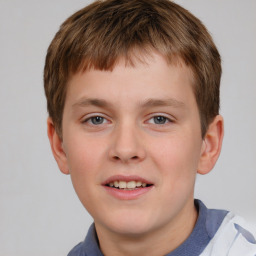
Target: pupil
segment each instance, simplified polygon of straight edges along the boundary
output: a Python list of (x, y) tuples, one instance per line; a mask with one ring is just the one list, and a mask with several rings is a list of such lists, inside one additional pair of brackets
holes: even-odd
[(158, 117), (154, 117), (154, 120), (156, 124), (164, 124), (166, 121), (166, 117), (160, 116), (156, 116)]
[(103, 118), (99, 116), (94, 117), (92, 119), (92, 123), (95, 124), (102, 124), (103, 122)]

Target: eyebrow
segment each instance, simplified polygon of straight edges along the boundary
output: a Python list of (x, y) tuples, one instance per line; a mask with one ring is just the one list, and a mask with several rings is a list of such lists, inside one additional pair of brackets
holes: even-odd
[[(140, 103), (139, 106), (143, 108), (152, 107), (165, 106), (169, 106), (177, 108), (180, 108), (185, 106), (185, 103), (172, 98), (166, 99), (153, 99), (153, 98)], [(72, 105), (73, 108), (78, 107), (95, 106), (103, 108), (109, 108), (113, 106), (114, 105), (110, 103), (103, 99), (93, 98), (82, 98), (82, 99)]]
[(78, 106), (79, 107), (83, 107), (92, 105), (95, 106), (104, 108), (105, 107), (109, 107), (111, 104), (106, 101), (106, 100), (94, 98), (82, 98), (82, 99), (72, 105), (73, 108)]
[(185, 103), (172, 98), (168, 98), (170, 99), (149, 99), (145, 102), (140, 105), (143, 107), (149, 107), (166, 106), (171, 106), (177, 108), (184, 107), (185, 105)]

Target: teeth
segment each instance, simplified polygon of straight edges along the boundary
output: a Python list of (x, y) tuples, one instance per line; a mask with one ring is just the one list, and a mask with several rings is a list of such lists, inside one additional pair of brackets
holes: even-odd
[(137, 187), (139, 187), (143, 184), (142, 183), (141, 181), (137, 181), (136, 184)]
[(122, 181), (113, 181), (115, 182), (110, 182), (108, 185), (111, 187), (113, 187), (121, 189), (133, 189), (140, 187), (146, 187), (147, 184), (143, 182), (139, 181), (128, 181), (130, 182)]
[(131, 181), (127, 183), (126, 187), (132, 189), (134, 189), (136, 186), (136, 182), (135, 181)]
[(127, 183), (124, 181), (119, 181), (119, 188), (124, 189), (127, 187)]

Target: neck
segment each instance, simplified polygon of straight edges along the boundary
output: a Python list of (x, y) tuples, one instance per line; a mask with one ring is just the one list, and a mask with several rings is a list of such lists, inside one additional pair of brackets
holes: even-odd
[(183, 211), (170, 222), (162, 227), (155, 229), (143, 234), (129, 235), (116, 233), (99, 225), (95, 221), (95, 225), (100, 245), (101, 250), (105, 256), (117, 256), (140, 255), (154, 256), (157, 255), (165, 255), (176, 249), (178, 247), (187, 239), (192, 232), (196, 222), (198, 214), (193, 202), (188, 205), (189, 206), (184, 207)]

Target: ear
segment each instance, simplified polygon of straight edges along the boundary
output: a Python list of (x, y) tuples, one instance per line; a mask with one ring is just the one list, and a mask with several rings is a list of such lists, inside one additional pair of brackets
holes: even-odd
[(206, 174), (210, 172), (213, 168), (218, 158), (221, 151), (222, 144), (224, 132), (224, 122), (222, 116), (218, 115), (217, 115), (209, 126), (209, 127), (204, 138), (202, 146), (201, 155), (197, 172), (200, 174)]
[(67, 174), (69, 174), (69, 170), (68, 167), (66, 154), (63, 148), (63, 145), (62, 140), (57, 133), (52, 120), (53, 119), (49, 118), (47, 120), (47, 132), (51, 147), (52, 152), (55, 159), (62, 173)]

